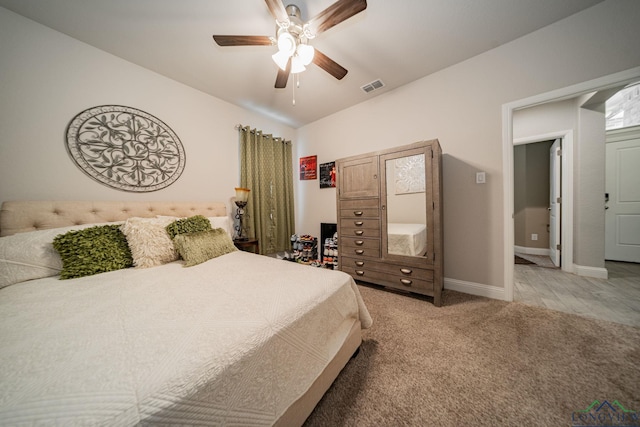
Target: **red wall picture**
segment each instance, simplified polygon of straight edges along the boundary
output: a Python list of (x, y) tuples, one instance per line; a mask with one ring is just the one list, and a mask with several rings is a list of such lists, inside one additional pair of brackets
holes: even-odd
[(317, 179), (317, 156), (315, 155), (313, 156), (301, 157), (299, 161), (300, 161), (300, 180), (312, 180)]

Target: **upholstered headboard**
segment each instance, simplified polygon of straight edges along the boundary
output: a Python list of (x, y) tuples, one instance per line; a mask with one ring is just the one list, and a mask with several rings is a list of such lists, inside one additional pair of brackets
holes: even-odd
[(202, 215), (207, 217), (222, 216), (226, 215), (226, 204), (222, 202), (142, 202), (134, 201), (130, 202), (108, 201), (4, 201), (0, 210), (0, 236), (6, 236), (22, 232), (87, 224), (120, 221), (125, 220), (130, 217), (153, 217), (160, 215), (183, 217), (197, 215)]

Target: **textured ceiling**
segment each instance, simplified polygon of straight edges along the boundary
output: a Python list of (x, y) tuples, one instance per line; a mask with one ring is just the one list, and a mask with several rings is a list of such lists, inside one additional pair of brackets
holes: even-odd
[[(369, 0), (366, 10), (319, 35), (311, 44), (350, 71), (340, 82), (312, 63), (299, 77), (299, 88), (295, 89), (296, 106), (292, 105), (294, 83), (290, 78), (286, 89), (274, 89), (277, 67), (270, 58), (277, 48), (269, 46), (245, 47), (218, 47), (212, 39), (213, 34), (275, 36), (275, 24), (263, 0), (0, 0), (1, 6), (91, 45), (231, 103), (266, 115), (293, 127), (298, 127), (376, 96), (513, 40), (596, 4), (601, 0)], [(308, 20), (332, 4), (332, 0), (292, 0), (301, 10), (303, 20)], [(386, 86), (367, 95), (360, 87), (380, 78)]]

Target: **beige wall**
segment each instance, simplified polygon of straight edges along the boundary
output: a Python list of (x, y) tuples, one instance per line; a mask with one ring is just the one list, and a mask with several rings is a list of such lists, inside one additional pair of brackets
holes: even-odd
[[(122, 200), (218, 200), (229, 202), (239, 181), (238, 143), (234, 124), (249, 124), (289, 139), (293, 138), (295, 130), (210, 96), (123, 60), (4, 9), (0, 8), (0, 135), (0, 202), (11, 199)], [(66, 152), (64, 139), (66, 126), (74, 116), (85, 109), (102, 104), (126, 105), (143, 110), (161, 119), (175, 131), (184, 146), (186, 157), (186, 167), (181, 177), (170, 187), (151, 193), (130, 193), (109, 188), (87, 177), (73, 162)]]
[[(604, 112), (582, 108), (578, 108), (578, 120), (579, 142), (575, 148), (577, 168), (574, 173), (576, 177), (575, 194), (575, 214), (574, 263), (580, 266), (604, 268), (605, 264), (605, 152), (606, 134), (606, 124)], [(587, 101), (589, 97), (578, 100), (579, 105)]]
[[(467, 283), (476, 289), (504, 288), (504, 270), (502, 132), (501, 109), (504, 104), (632, 68), (640, 65), (640, 53), (636, 42), (640, 37), (640, 28), (637, 24), (640, 2), (608, 1), (505, 45), (444, 70), (298, 129), (296, 150), (297, 157), (316, 154), (319, 164), (343, 157), (409, 143), (420, 140), (438, 138), (443, 148), (445, 285), (453, 283)], [(318, 235), (320, 222), (336, 222), (335, 190), (319, 190), (316, 182), (298, 182), (297, 232)], [(487, 184), (475, 184), (476, 171), (487, 171)]]

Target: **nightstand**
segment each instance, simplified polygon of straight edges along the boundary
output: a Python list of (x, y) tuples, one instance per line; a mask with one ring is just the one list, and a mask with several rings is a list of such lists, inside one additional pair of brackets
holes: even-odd
[(235, 246), (239, 249), (245, 251), (249, 251), (250, 247), (253, 253), (259, 254), (259, 240), (257, 239), (240, 240), (234, 239), (233, 241)]

